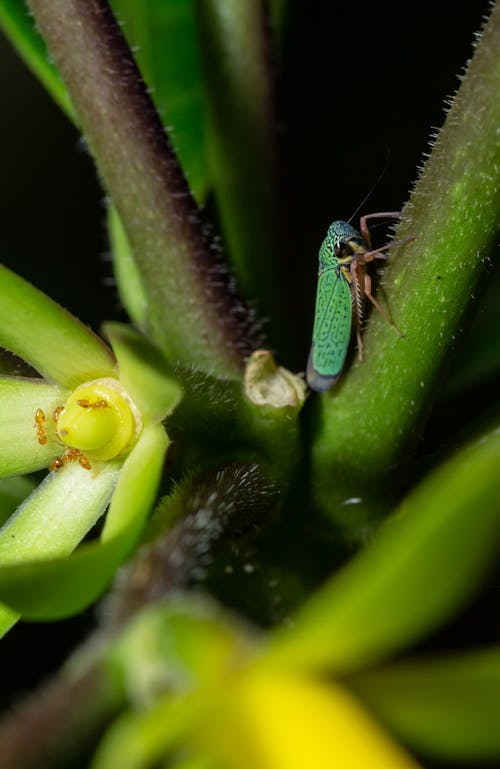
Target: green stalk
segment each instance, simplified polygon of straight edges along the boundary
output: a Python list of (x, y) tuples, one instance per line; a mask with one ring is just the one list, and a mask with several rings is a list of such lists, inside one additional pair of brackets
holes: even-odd
[(362, 528), (368, 521), (363, 501), (373, 510), (376, 497), (383, 508), (391, 473), (406, 463), (436, 394), (442, 369), (488, 261), (488, 255), (496, 240), (500, 218), (500, 145), (497, 134), (500, 123), (500, 5), (496, 3), (422, 176), (416, 185), (395, 238), (415, 237), (412, 242), (390, 251), (390, 265), (384, 271), (384, 294), (393, 319), (406, 336), (402, 340), (377, 312), (373, 313), (365, 335), (365, 362), (355, 363), (347, 376), (325, 396), (318, 398), (312, 459), (312, 478), (317, 504), (324, 513), (342, 526)]
[(29, 0), (29, 5), (67, 88), (104, 184), (120, 215), (142, 276), (142, 284), (148, 300), (149, 332), (171, 361), (194, 366), (230, 377), (238, 376), (249, 348), (247, 316), (228, 289), (228, 279), (221, 269), (177, 160), (121, 32), (106, 0)]

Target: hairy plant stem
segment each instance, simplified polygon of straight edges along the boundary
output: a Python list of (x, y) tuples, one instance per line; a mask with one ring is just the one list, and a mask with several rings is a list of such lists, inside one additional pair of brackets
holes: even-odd
[(148, 300), (149, 333), (171, 360), (229, 377), (238, 377), (245, 357), (252, 348), (251, 325), (246, 311), (234, 295), (229, 278), (220, 264), (216, 250), (206, 231), (177, 160), (121, 32), (106, 0), (29, 0), (29, 5), (68, 90), (103, 183), (120, 215), (141, 274), (143, 288)]
[(390, 252), (390, 264), (384, 271), (384, 295), (393, 318), (406, 337), (401, 339), (376, 311), (371, 316), (364, 339), (365, 362), (355, 363), (337, 386), (316, 401), (315, 432), (312, 453), (312, 482), (317, 505), (329, 518), (359, 534), (370, 519), (388, 512), (391, 499), (420, 435), (431, 404), (437, 393), (440, 376), (477, 286), (486, 269), (490, 251), (497, 238), (500, 215), (500, 146), (498, 142), (500, 74), (500, 6), (497, 2), (481, 36), (474, 55), (428, 161), (402, 217), (395, 238), (415, 237), (412, 242)]

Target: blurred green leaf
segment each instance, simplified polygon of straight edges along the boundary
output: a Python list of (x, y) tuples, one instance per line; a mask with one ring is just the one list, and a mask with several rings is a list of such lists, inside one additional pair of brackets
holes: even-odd
[(474, 761), (500, 758), (500, 648), (492, 648), (443, 658), (437, 657), (426, 660), (410, 660), (350, 677), (347, 682), (393, 732), (414, 748), (424, 753), (449, 760)]
[(268, 658), (275, 663), (345, 672), (363, 667), (420, 638), (443, 622), (470, 597), (479, 584), (499, 547), (500, 531), (500, 429), (496, 429), (437, 469), (412, 492), (396, 513), (382, 528), (372, 543), (313, 596), (298, 613), (291, 627), (277, 633)]
[(42, 38), (36, 29), (33, 17), (29, 14), (26, 4), (20, 0), (0, 0), (0, 26), (30, 70), (36, 75), (61, 109), (75, 122), (75, 116), (74, 111), (68, 94), (56, 68), (49, 59), (47, 49)]
[(133, 50), (142, 74), (151, 91), (152, 97), (169, 134), (193, 193), (198, 202), (203, 202), (207, 194), (208, 182), (204, 141), (203, 87), (198, 34), (193, 0), (143, 0), (139, 3), (135, 0), (112, 0), (111, 4), (119, 20), (123, 20), (123, 31)]

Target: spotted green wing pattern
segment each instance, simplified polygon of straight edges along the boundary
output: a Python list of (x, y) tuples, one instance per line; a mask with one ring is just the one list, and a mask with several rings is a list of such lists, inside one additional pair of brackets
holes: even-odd
[(307, 369), (307, 381), (312, 390), (323, 392), (329, 389), (341, 374), (350, 340), (352, 315), (351, 297), (349, 283), (343, 275), (338, 266), (321, 271), (318, 280), (313, 338)]

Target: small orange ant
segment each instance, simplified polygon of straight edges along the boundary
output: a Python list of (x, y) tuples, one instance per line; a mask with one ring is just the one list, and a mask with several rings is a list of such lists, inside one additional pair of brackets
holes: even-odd
[(77, 405), (78, 405), (84, 408), (99, 409), (110, 407), (107, 401), (103, 399), (98, 401), (92, 402), (86, 399), (81, 399), (77, 401)]
[[(91, 465), (87, 457), (78, 448), (68, 448), (61, 457), (56, 458), (49, 464), (49, 470), (54, 471), (58, 470), (68, 463), (78, 461), (82, 468), (90, 471)], [(48, 442), (48, 438), (46, 428), (46, 417), (44, 411), (40, 408), (38, 408), (35, 415), (35, 425), (39, 444), (44, 445)], [(102, 408), (108, 405), (105, 401), (98, 401), (97, 404), (92, 404), (87, 401), (79, 404), (84, 407), (93, 407)], [(56, 424), (64, 409), (64, 406), (58, 406), (53, 413), (53, 419)]]
[(38, 408), (35, 415), (35, 425), (39, 444), (44, 445), (47, 443), (48, 439), (45, 425), (46, 419), (44, 411), (40, 408)]
[(64, 410), (64, 406), (57, 406), (53, 413), (53, 419), (56, 424), (59, 418), (63, 412)]
[(56, 471), (62, 468), (66, 464), (71, 462), (78, 461), (81, 467), (87, 470), (91, 470), (91, 465), (87, 457), (77, 448), (69, 448), (62, 456), (54, 459), (49, 466), (49, 470)]

